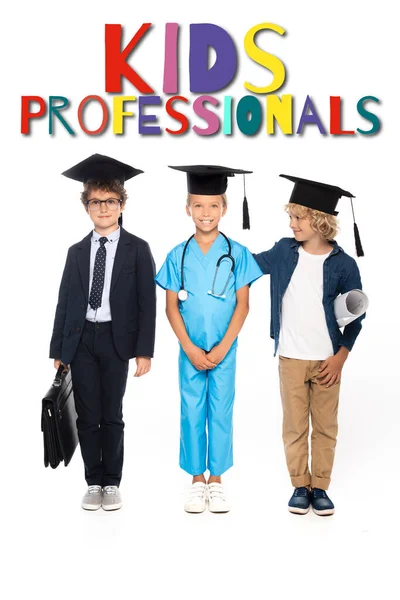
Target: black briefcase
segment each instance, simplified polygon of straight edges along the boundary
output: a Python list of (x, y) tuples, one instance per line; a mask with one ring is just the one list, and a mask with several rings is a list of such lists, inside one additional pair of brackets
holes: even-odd
[(78, 437), (76, 423), (76, 414), (70, 369), (67, 372), (62, 364), (58, 370), (52, 385), (42, 401), (42, 407), (41, 428), (43, 433), (44, 451), (44, 461), (45, 467), (51, 466), (54, 470), (63, 460), (66, 467), (68, 465), (73, 455), (78, 443)]

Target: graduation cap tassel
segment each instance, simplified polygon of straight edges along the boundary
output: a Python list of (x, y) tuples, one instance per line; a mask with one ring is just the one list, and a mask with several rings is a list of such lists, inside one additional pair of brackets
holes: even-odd
[(358, 257), (360, 257), (364, 256), (364, 253), (357, 224), (356, 225), (353, 205), (352, 198), (350, 198), (351, 202), (351, 206), (353, 215), (354, 227), (354, 233), (356, 249), (356, 253)]
[(364, 252), (362, 246), (359, 233), (358, 228), (356, 223), (354, 223), (354, 234), (356, 246), (356, 252), (358, 257), (360, 257), (364, 256)]
[(248, 203), (246, 195), (245, 180), (245, 175), (243, 175), (244, 190), (243, 211), (243, 229), (250, 229), (250, 220), (248, 207)]
[(243, 206), (243, 229), (250, 229), (250, 222), (248, 208), (248, 204), (246, 196), (244, 197)]

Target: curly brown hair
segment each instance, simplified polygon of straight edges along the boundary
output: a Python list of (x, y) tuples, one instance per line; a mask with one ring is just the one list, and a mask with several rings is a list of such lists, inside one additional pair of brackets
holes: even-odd
[(84, 183), (84, 189), (81, 194), (81, 201), (86, 209), (88, 202), (88, 198), (91, 192), (95, 190), (105, 191), (109, 192), (114, 193), (118, 196), (121, 202), (121, 206), (124, 206), (128, 198), (127, 192), (122, 184), (118, 180), (106, 181), (98, 181), (90, 180)]
[(293, 203), (289, 203), (284, 206), (285, 211), (289, 214), (290, 213), (302, 219), (307, 219), (310, 221), (310, 225), (312, 229), (321, 235), (322, 239), (327, 240), (333, 240), (339, 232), (339, 226), (337, 218), (333, 215)]

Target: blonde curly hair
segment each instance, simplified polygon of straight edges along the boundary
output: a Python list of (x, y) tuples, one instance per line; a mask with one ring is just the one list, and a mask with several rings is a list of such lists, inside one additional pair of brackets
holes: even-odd
[(339, 231), (339, 226), (337, 218), (333, 215), (293, 203), (289, 203), (284, 206), (285, 211), (289, 214), (293, 215), (301, 219), (307, 219), (310, 221), (310, 225), (313, 230), (321, 235), (322, 239), (327, 240), (333, 240), (337, 235)]

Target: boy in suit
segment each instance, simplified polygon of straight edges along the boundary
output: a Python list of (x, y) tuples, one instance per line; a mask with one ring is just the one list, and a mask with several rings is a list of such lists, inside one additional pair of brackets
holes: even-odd
[(124, 424), (122, 413), (122, 402), (126, 386), (129, 359), (135, 357), (137, 366), (134, 376), (139, 377), (150, 371), (154, 348), (156, 307), (155, 277), (155, 265), (148, 243), (122, 229), (122, 215), (127, 198), (124, 182), (143, 172), (107, 156), (94, 154), (62, 174), (84, 184), (81, 200), (95, 228), (82, 240), (69, 249), (60, 287), (49, 354), (56, 369), (61, 364), (70, 365), (77, 415), (77, 426), (88, 489), (82, 501), (82, 508), (89, 510), (115, 510), (123, 506), (119, 486), (122, 477)]
[[(360, 275), (356, 261), (344, 252), (334, 239), (338, 231), (336, 205), (341, 196), (353, 197), (351, 193), (337, 187), (296, 177), (281, 175), (295, 184), (289, 203), (285, 206), (290, 218), (290, 224), (294, 237), (281, 239), (270, 250), (254, 255), (263, 273), (271, 275), (271, 336), (275, 341), (275, 351), (279, 356), (280, 387), (283, 411), (283, 438), (287, 465), (294, 491), (288, 505), (290, 513), (306, 514), (311, 506), (317, 515), (330, 515), (334, 513), (334, 505), (327, 494), (332, 472), (338, 427), (337, 422), (339, 394), (342, 368), (361, 330), (363, 314), (340, 331), (334, 312), (334, 301), (338, 295), (361, 287)], [(357, 226), (354, 222), (357, 256), (364, 256)], [(308, 440), (310, 415), (312, 424), (311, 447), (311, 469), (309, 469)]]

